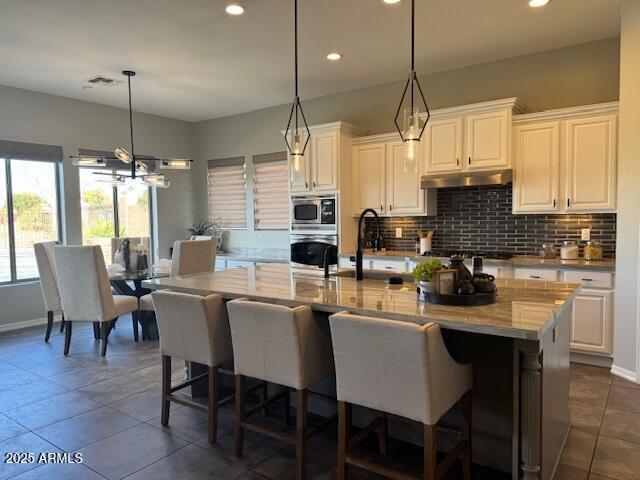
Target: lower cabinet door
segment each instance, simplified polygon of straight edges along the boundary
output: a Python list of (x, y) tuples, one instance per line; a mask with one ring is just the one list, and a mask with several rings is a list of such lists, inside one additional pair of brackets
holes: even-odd
[(574, 300), (572, 311), (571, 338), (571, 350), (604, 354), (612, 354), (612, 311), (613, 291), (602, 291), (583, 288)]

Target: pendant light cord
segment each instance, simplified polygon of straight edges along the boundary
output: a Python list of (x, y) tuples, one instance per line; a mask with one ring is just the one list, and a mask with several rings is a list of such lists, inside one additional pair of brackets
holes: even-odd
[(295, 129), (297, 134), (298, 128), (298, 107), (299, 103), (298, 88), (298, 12), (297, 7), (298, 3), (297, 0), (294, 0), (294, 64), (295, 92), (295, 100), (296, 104), (295, 109)]
[(411, 7), (411, 71), (410, 75), (411, 89), (411, 106), (412, 112), (414, 107), (414, 94), (415, 62), (415, 0), (412, 0)]
[(129, 110), (130, 130), (131, 150), (131, 154), (135, 163), (134, 140), (133, 127), (132, 110), (132, 106), (131, 83), (131, 76), (128, 76), (128, 92)]

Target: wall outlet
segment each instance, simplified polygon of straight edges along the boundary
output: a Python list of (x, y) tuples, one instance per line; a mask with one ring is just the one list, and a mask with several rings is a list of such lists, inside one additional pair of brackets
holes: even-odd
[(584, 241), (589, 241), (590, 239), (590, 228), (584, 228), (582, 229), (581, 230), (581, 240)]
[(401, 227), (399, 227), (395, 229), (395, 238), (402, 238), (402, 234), (403, 232)]

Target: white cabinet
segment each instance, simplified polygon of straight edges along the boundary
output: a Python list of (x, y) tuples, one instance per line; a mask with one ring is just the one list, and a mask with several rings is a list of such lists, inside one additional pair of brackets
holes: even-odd
[(311, 135), (311, 156), (310, 160), (311, 170), (311, 188), (315, 191), (329, 191), (337, 189), (338, 185), (338, 131), (330, 131)]
[(386, 181), (385, 177), (386, 159), (386, 147), (385, 143), (372, 143), (374, 144), (358, 145), (353, 147), (352, 159), (353, 161), (353, 205), (354, 215), (359, 215), (366, 208), (372, 208), (381, 214), (386, 213)]
[(394, 260), (372, 260), (372, 264), (371, 268), (374, 270), (387, 271), (398, 273), (407, 273), (409, 268), (409, 263), (404, 261)]
[(249, 261), (233, 260), (227, 260), (227, 264), (226, 267), (227, 269), (231, 269), (246, 268), (254, 265), (254, 262)]
[(514, 276), (516, 279), (531, 280), (558, 281), (559, 277), (559, 272), (553, 269), (533, 268), (527, 268), (519, 267), (515, 269), (515, 274)]
[(612, 311), (613, 295), (612, 291), (582, 288), (574, 300), (571, 318), (571, 349), (591, 353), (612, 354)]
[[(513, 199), (513, 213), (577, 213), (614, 212), (616, 208), (617, 142), (617, 115), (611, 107), (605, 108), (602, 114), (594, 115), (580, 114), (585, 107), (580, 107), (575, 114), (571, 109), (520, 116), (516, 121), (514, 131), (515, 177)], [(537, 121), (538, 117), (545, 121)]]
[(387, 188), (387, 205), (389, 214), (419, 214), (424, 212), (425, 191), (420, 188), (420, 168), (415, 172), (406, 173), (404, 169), (404, 142), (400, 141), (387, 143), (386, 148), (387, 165), (386, 166)]
[(482, 169), (508, 167), (510, 163), (509, 150), (510, 146), (511, 118), (510, 111), (501, 111), (466, 116), (466, 150), (467, 169)]
[(422, 146), (424, 151), (424, 165), (425, 171), (430, 173), (458, 171), (462, 169), (463, 147), (463, 118), (457, 117), (437, 120), (430, 120), (425, 131), (422, 142)]
[(558, 205), (560, 181), (559, 175), (560, 141), (560, 122), (547, 122), (536, 124), (517, 126), (514, 131), (515, 143), (515, 177), (513, 191), (513, 213), (523, 213), (530, 212), (541, 213), (545, 212), (554, 213), (558, 210)]
[(570, 120), (566, 122), (566, 208), (568, 212), (598, 211), (615, 209), (616, 183), (617, 129), (617, 116), (608, 115)]

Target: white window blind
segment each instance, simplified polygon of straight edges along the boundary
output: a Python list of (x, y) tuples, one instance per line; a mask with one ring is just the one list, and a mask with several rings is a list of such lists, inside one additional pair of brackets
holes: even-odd
[(226, 229), (246, 229), (246, 179), (244, 157), (208, 161), (208, 208), (210, 220), (220, 216), (222, 221), (221, 226)]
[(270, 154), (254, 155), (253, 160), (255, 168), (254, 173), (254, 225), (256, 230), (288, 230), (289, 224), (288, 166), (286, 152), (278, 152)]

